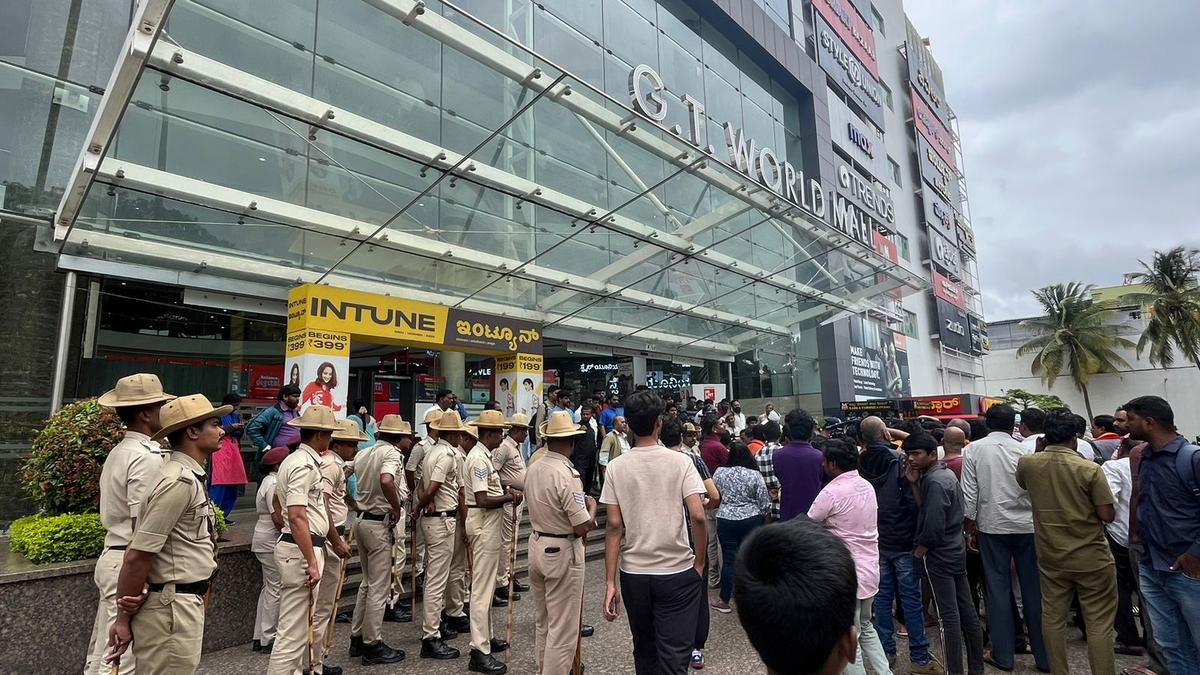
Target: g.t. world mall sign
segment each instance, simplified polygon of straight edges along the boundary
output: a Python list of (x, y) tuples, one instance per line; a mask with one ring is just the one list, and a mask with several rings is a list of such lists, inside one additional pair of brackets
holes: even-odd
[[(825, 220), (827, 208), (824, 190), (817, 179), (808, 179), (788, 161), (781, 161), (769, 146), (762, 146), (728, 121), (722, 125), (729, 154), (725, 163), (744, 175), (761, 184), (816, 218)], [(637, 110), (656, 122), (662, 122), (668, 114), (669, 98), (664, 95), (665, 87), (663, 80), (653, 68), (645, 64), (634, 66), (629, 76), (629, 89), (632, 103)], [(671, 130), (698, 148), (705, 148), (701, 139), (701, 131), (704, 127), (703, 104), (686, 92), (678, 100), (688, 108), (688, 128), (685, 132), (678, 124)], [(714, 153), (710, 145), (705, 151)]]

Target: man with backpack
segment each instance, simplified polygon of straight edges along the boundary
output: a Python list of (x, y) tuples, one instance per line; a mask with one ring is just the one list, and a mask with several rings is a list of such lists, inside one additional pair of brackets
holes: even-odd
[(1136, 489), (1137, 498), (1130, 520), (1144, 548), (1140, 566), (1140, 593), (1153, 621), (1155, 641), (1161, 646), (1171, 673), (1197, 673), (1200, 660), (1200, 507), (1200, 449), (1176, 431), (1173, 411), (1167, 401), (1157, 396), (1141, 396), (1124, 405), (1130, 438), (1147, 442), (1140, 459)]

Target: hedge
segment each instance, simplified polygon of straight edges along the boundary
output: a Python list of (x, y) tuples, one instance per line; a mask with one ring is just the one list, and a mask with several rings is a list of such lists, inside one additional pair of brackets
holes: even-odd
[(10, 549), (35, 563), (60, 563), (99, 557), (103, 549), (106, 532), (98, 513), (50, 516), (32, 515), (21, 518), (13, 522), (10, 528)]
[(20, 470), (20, 477), (24, 490), (38, 506), (41, 512), (53, 515), (98, 511), (99, 495), (99, 480), (103, 463), (110, 449), (124, 437), (123, 425), (112, 411), (99, 406), (95, 400), (86, 400), (67, 405), (51, 417), (34, 439), (30, 453)]

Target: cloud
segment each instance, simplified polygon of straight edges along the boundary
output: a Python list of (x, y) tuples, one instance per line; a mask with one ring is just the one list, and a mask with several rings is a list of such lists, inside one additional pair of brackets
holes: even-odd
[(947, 99), (959, 117), (971, 213), (979, 249), (979, 274), (986, 318), (993, 320), (1031, 316), (1039, 311), (1029, 291), (1054, 282), (1079, 281), (1105, 286), (1119, 284), (1124, 273), (1139, 269), (1138, 259), (1148, 260), (1154, 250), (1185, 244), (1200, 246), (1200, 210), (1196, 205), (1200, 174), (1200, 89), (1195, 86), (1195, 65), (1200, 59), (1193, 28), (1200, 23), (1200, 3), (1156, 0), (1133, 3), (1044, 0), (1023, 2), (908, 0), (904, 7), (919, 32), (930, 38), (934, 55), (943, 70)]

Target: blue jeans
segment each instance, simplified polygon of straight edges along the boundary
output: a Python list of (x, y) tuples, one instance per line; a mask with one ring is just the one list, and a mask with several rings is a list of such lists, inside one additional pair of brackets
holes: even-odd
[(897, 649), (894, 637), (894, 627), (892, 605), (898, 591), (908, 633), (910, 661), (915, 664), (924, 665), (930, 662), (929, 643), (925, 633), (920, 579), (914, 571), (914, 560), (911, 552), (892, 552), (880, 551), (880, 576), (878, 592), (874, 600), (875, 623), (882, 647), (889, 657), (896, 654)]
[(1028, 638), (1037, 666), (1048, 669), (1048, 659), (1042, 629), (1040, 580), (1033, 534), (990, 534), (979, 532), (979, 541), (987, 592), (987, 618), (993, 660), (1003, 668), (1013, 669), (1015, 658), (1015, 639), (1014, 620), (1011, 599), (1012, 590), (1011, 563), (1015, 563), (1017, 577), (1020, 585), (1022, 602)]
[(1156, 570), (1143, 564), (1140, 568), (1140, 593), (1150, 614), (1154, 628), (1152, 637), (1161, 646), (1171, 675), (1200, 675), (1200, 581), (1186, 577), (1183, 573)]
[(222, 511), (227, 519), (236, 504), (240, 485), (212, 485), (209, 489), (209, 494), (210, 498)]
[(763, 516), (756, 516), (740, 520), (732, 520), (717, 518), (717, 530), (722, 556), (722, 563), (720, 573), (720, 599), (728, 604), (731, 597), (732, 589), (732, 579), (737, 553), (743, 540), (756, 528), (763, 524)]

